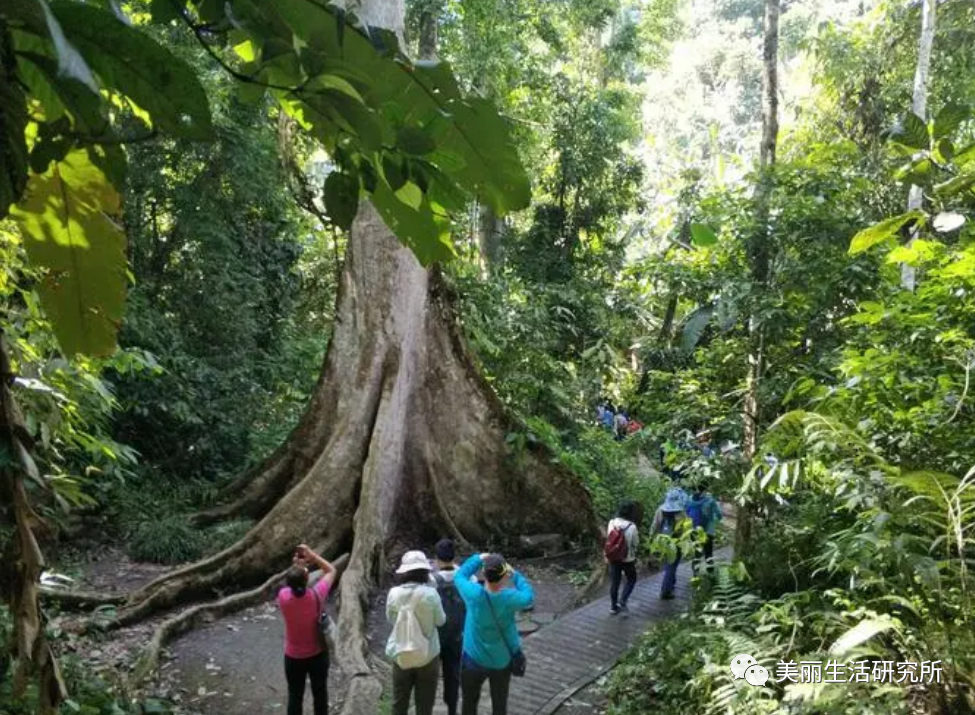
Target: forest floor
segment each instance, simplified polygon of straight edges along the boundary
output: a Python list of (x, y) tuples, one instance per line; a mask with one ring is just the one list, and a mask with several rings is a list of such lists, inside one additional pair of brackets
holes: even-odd
[[(283, 625), (275, 603), (271, 600), (194, 629), (168, 646), (157, 678), (142, 694), (174, 702), (182, 715), (264, 715), (284, 712), (287, 696), (283, 673)], [(514, 562), (530, 580), (536, 592), (536, 605), (522, 624), (522, 632), (531, 632), (581, 605), (582, 587), (589, 575), (585, 559), (567, 557), (562, 559), (542, 558)], [(69, 635), (64, 645), (109, 680), (117, 680), (118, 674), (129, 671), (159, 620), (152, 620), (119, 631), (82, 636)], [(68, 572), (76, 579), (78, 588), (111, 593), (132, 591), (172, 567), (135, 563), (114, 549), (103, 549), (72, 563)], [(372, 652), (381, 658), (390, 628), (385, 619), (385, 591), (374, 597), (369, 616), (368, 633)], [(566, 704), (561, 712), (570, 715), (595, 715), (601, 712), (598, 688), (591, 685)], [(334, 664), (329, 677), (330, 710), (338, 711), (344, 696), (344, 673)], [(311, 713), (310, 692), (306, 696), (305, 712)], [(591, 595), (602, 595), (604, 589)]]

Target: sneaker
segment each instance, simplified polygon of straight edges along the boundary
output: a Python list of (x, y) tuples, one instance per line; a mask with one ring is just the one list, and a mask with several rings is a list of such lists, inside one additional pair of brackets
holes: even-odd
[(617, 615), (620, 611), (620, 607), (616, 606), (611, 606), (610, 613), (610, 615)]

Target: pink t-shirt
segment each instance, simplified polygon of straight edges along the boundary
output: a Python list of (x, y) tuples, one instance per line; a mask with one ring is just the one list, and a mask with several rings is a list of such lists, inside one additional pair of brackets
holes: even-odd
[(319, 600), (324, 606), (331, 585), (323, 578), (314, 585), (314, 594), (310, 588), (300, 598), (294, 595), (290, 587), (286, 586), (279, 590), (278, 602), (285, 624), (285, 655), (292, 658), (308, 658), (318, 655), (323, 650), (319, 643), (317, 623), (319, 609), (318, 604)]

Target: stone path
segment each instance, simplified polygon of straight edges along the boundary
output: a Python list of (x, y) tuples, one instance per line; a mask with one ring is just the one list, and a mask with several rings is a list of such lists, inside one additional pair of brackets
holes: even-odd
[[(528, 662), (526, 677), (512, 679), (508, 715), (553, 715), (569, 698), (612, 668), (641, 635), (655, 622), (672, 617), (687, 609), (691, 594), (690, 565), (684, 562), (679, 569), (674, 600), (662, 601), (659, 597), (662, 572), (639, 581), (630, 599), (628, 615), (610, 616), (608, 594), (562, 617), (522, 641)], [(478, 714), (490, 714), (490, 696), (485, 683)], [(717, 561), (729, 558), (732, 550), (725, 548), (715, 554)], [(434, 713), (444, 715), (446, 711), (441, 702)]]

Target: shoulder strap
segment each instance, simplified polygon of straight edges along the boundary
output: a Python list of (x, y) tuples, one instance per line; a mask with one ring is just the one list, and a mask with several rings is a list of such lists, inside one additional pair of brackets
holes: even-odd
[(487, 590), (483, 590), (483, 594), (486, 600), (494, 622), (497, 629), (508, 651), (511, 658), (514, 658), (514, 653), (507, 641), (507, 640), (495, 613), (489, 596)]

